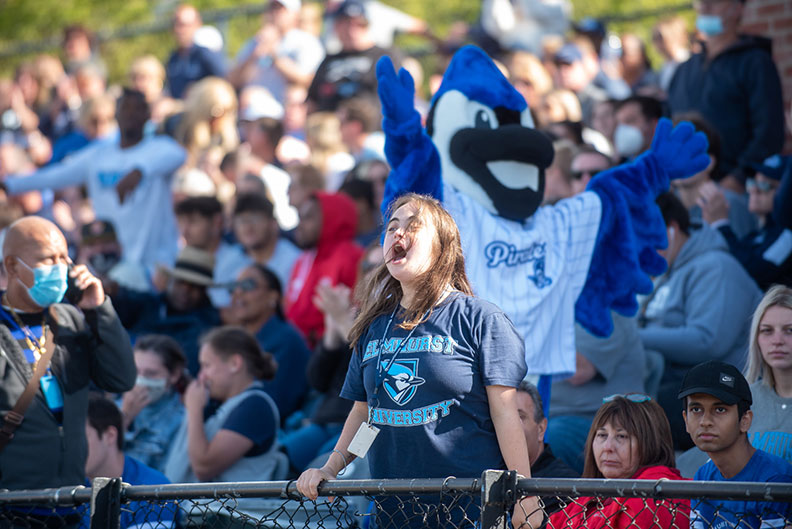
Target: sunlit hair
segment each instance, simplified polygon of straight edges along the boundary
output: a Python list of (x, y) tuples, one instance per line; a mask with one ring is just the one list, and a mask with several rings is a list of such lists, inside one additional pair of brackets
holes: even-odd
[(773, 285), (766, 293), (756, 308), (752, 316), (747, 367), (746, 365), (745, 375), (748, 382), (753, 383), (760, 379), (766, 385), (775, 389), (775, 380), (772, 370), (765, 361), (757, 341), (761, 322), (766, 311), (771, 307), (778, 306), (792, 310), (792, 289), (783, 285)]
[[(189, 154), (188, 165), (194, 165), (200, 156), (211, 147), (219, 147), (223, 154), (235, 150), (239, 143), (237, 127), (237, 98), (232, 85), (223, 79), (215, 77), (207, 77), (195, 83), (188, 91), (185, 101), (183, 114), (175, 133), (175, 139), (185, 147)], [(217, 120), (213, 127), (212, 120)]]
[[(411, 308), (406, 310), (399, 327), (409, 330), (426, 320), (448, 286), (467, 295), (472, 295), (472, 289), (465, 272), (465, 265), (458, 228), (452, 217), (441, 205), (438, 201), (430, 197), (411, 193), (401, 196), (391, 203), (385, 221), (390, 219), (395, 211), (407, 204), (413, 204), (418, 208), (415, 217), (405, 229), (408, 239), (421, 223), (431, 223), (436, 231), (433, 252), (433, 261), (424, 274), (417, 278), (416, 298)], [(361, 310), (350, 332), (350, 339), (353, 347), (363, 335), (374, 320), (380, 315), (392, 313), (398, 306), (403, 294), (399, 281), (391, 276), (384, 262), (374, 270), (356, 294)]]
[(663, 409), (653, 400), (642, 402), (633, 402), (623, 397), (619, 396), (601, 406), (594, 418), (586, 442), (583, 478), (605, 478), (597, 466), (593, 448), (593, 443), (598, 430), (608, 424), (615, 428), (622, 428), (630, 435), (630, 443), (637, 443), (638, 462), (637, 468), (659, 465), (674, 468), (675, 459), (670, 425)]
[(241, 327), (226, 326), (212, 329), (200, 338), (200, 344), (210, 346), (214, 354), (226, 361), (234, 355), (239, 355), (242, 359), (249, 374), (259, 380), (272, 380), (275, 376), (277, 369), (277, 363), (271, 353), (262, 351), (255, 337)]
[(305, 128), (306, 141), (311, 151), (311, 164), (317, 168), (326, 177), (331, 171), (331, 156), (348, 151), (342, 140), (339, 116), (332, 112), (314, 112), (307, 117)]
[(112, 115), (115, 116), (116, 101), (114, 97), (108, 93), (92, 98), (91, 98), (84, 102), (80, 109), (78, 121), (81, 128), (85, 130), (90, 128), (92, 119), (94, 119), (96, 113), (104, 107), (109, 110)]

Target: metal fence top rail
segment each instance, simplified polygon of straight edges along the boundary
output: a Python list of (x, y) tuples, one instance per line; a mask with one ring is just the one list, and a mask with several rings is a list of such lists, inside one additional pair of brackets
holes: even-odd
[[(534, 495), (624, 497), (686, 498), (792, 502), (792, 483), (718, 482), (664, 480), (645, 480), (569, 479), (533, 478), (518, 480), (517, 489), (521, 494)], [(245, 497), (278, 498), (298, 500), (303, 498), (297, 491), (295, 481), (274, 481), (268, 482), (205, 483), (133, 486), (124, 485), (122, 497), (127, 500), (170, 500), (231, 497)], [(349, 480), (333, 480), (322, 483), (319, 490), (321, 496), (374, 496), (404, 494), (432, 494), (457, 492), (480, 493), (483, 481), (478, 478), (448, 478), (443, 479)], [(31, 504), (64, 506), (90, 502), (92, 489), (82, 486), (52, 489), (7, 491), (0, 491), (0, 506)]]

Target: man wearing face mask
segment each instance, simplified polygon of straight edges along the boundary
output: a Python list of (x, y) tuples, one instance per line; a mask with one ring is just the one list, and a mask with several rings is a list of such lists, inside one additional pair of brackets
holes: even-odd
[(667, 271), (655, 279), (653, 292), (641, 302), (638, 317), (640, 338), (652, 366), (664, 365), (657, 399), (668, 415), (676, 449), (686, 449), (692, 446), (679, 410), (678, 389), (685, 374), (693, 365), (710, 360), (717, 360), (730, 363), (741, 369), (745, 361), (751, 312), (761, 298), (761, 293), (756, 284), (730, 252), (726, 242), (715, 229), (705, 225), (696, 231), (692, 231), (687, 209), (673, 193), (668, 192), (658, 197), (657, 202), (667, 227), (667, 248), (659, 252), (669, 262)]
[[(99, 281), (82, 265), (76, 265), (70, 271), (66, 240), (54, 223), (39, 217), (24, 217), (9, 227), (3, 246), (3, 262), (8, 278), (7, 290), (3, 292), (0, 310), (0, 444), (0, 483), (7, 489), (35, 489), (83, 484), (85, 479), (86, 443), (85, 428), (90, 383), (105, 391), (120, 392), (130, 389), (135, 381), (136, 372), (129, 339)], [(53, 515), (62, 516), (68, 526), (73, 513), (61, 513), (50, 510), (25, 515), (41, 520), (41, 527), (55, 527)], [(70, 275), (81, 295), (75, 305), (62, 303)]]
[(673, 114), (698, 110), (722, 137), (721, 161), (725, 175), (721, 184), (737, 191), (744, 191), (745, 169), (780, 151), (784, 141), (782, 92), (779, 76), (771, 54), (771, 40), (762, 37), (738, 34), (745, 0), (697, 0), (693, 3), (697, 13), (696, 25), (704, 40), (703, 51), (679, 66), (671, 82), (668, 99)]
[(661, 102), (655, 98), (646, 96), (632, 96), (618, 103), (615, 116), (617, 124), (614, 134), (614, 145), (617, 155), (624, 161), (632, 159), (650, 147), (658, 120), (663, 117), (663, 108)]

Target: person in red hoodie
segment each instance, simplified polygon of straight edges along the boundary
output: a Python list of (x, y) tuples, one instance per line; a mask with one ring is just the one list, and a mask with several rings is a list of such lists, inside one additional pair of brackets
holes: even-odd
[(318, 192), (299, 207), (300, 221), (295, 232), (296, 243), (304, 250), (295, 263), (286, 292), (286, 315), (304, 335), (312, 349), (324, 334), (324, 316), (314, 303), (315, 291), (318, 284), (336, 285), (343, 284), (353, 288), (356, 281), (358, 264), (363, 252), (362, 248), (354, 242), (357, 228), (357, 214), (353, 200), (343, 194)]
[[(642, 480), (683, 480), (675, 465), (673, 444), (669, 422), (662, 408), (647, 395), (632, 393), (606, 397), (594, 419), (587, 438), (583, 478), (631, 479)], [(548, 529), (599, 529), (603, 528), (618, 529), (685, 529), (689, 528), (690, 500), (642, 498), (600, 498), (583, 497), (571, 500), (564, 509), (551, 515)]]

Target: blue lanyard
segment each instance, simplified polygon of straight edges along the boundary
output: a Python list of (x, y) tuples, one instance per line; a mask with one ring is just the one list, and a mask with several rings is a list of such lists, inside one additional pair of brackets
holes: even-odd
[[(380, 389), (390, 369), (407, 342), (411, 338), (418, 326), (413, 327), (405, 338), (402, 339), (398, 347), (395, 351), (385, 367), (383, 368), (381, 359), (385, 344), (388, 332), (398, 309), (398, 304), (390, 317), (389, 321), (385, 327), (382, 338), (379, 344), (379, 349), (377, 357), (377, 371), (375, 379), (375, 383), (374, 392), (372, 396), (372, 406), (369, 413), (369, 425), (373, 414), (373, 408), (379, 405), (378, 394)], [(425, 319), (428, 315), (428, 311), (421, 319)]]

